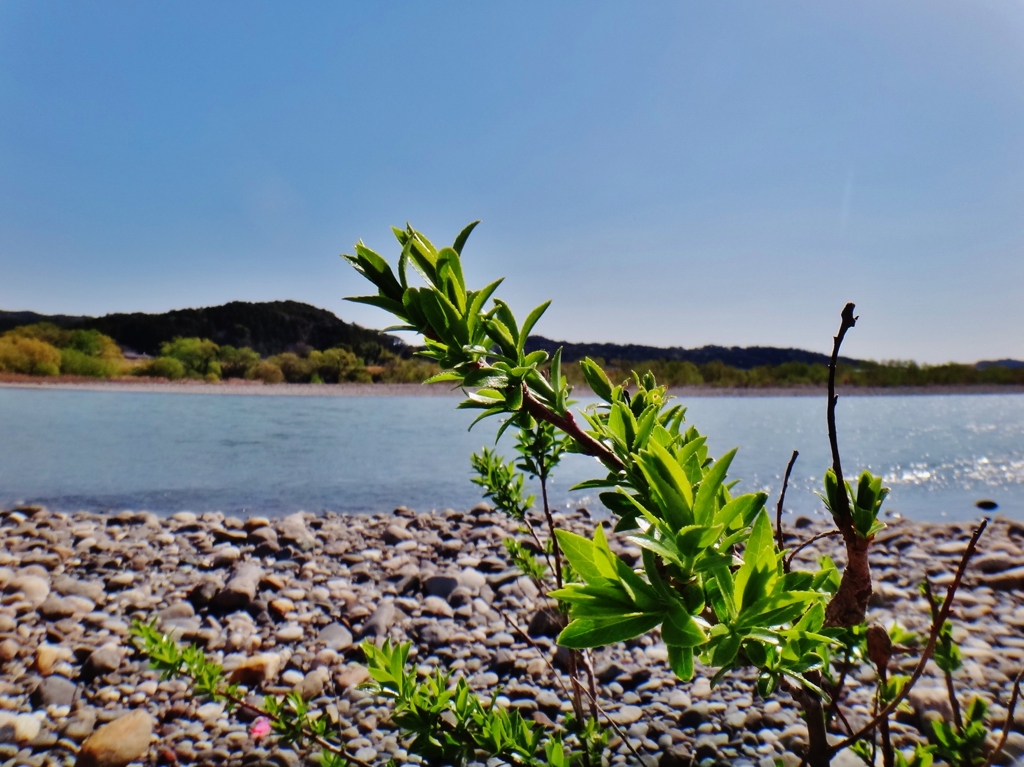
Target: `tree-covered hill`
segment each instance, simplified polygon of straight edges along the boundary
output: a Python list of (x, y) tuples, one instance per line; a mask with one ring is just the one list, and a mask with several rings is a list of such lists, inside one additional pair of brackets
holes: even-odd
[(238, 301), (215, 307), (177, 310), (159, 314), (133, 313), (110, 314), (100, 317), (47, 316), (29, 312), (0, 312), (0, 332), (22, 325), (46, 321), (67, 328), (95, 329), (111, 337), (123, 348), (151, 355), (157, 354), (161, 345), (177, 337), (206, 337), (218, 344), (252, 348), (264, 357), (306, 347), (325, 349), (343, 345), (355, 348), (365, 344), (378, 344), (385, 349), (404, 356), (410, 348), (395, 337), (342, 320), (329, 311), (296, 301), (252, 303)]
[[(551, 340), (541, 336), (531, 336), (525, 345), (528, 351), (542, 349), (550, 353), (559, 347), (563, 348), (562, 358), (566, 361), (576, 361), (586, 357), (627, 362), (641, 362), (653, 360), (691, 362), (697, 366), (717, 361), (738, 369), (745, 370), (767, 365), (776, 365), (793, 362), (808, 364), (828, 364), (829, 358), (825, 354), (792, 348), (762, 347), (735, 347), (707, 346), (691, 349), (676, 347), (658, 347), (630, 344), (592, 343), (573, 343)], [(841, 356), (840, 361), (848, 365), (856, 365), (860, 361)]]

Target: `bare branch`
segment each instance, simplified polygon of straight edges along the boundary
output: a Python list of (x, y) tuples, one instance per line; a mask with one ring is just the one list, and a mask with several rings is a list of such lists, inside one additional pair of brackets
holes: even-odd
[(856, 733), (834, 745), (830, 749), (830, 753), (834, 754), (858, 741), (875, 728), (881, 721), (889, 716), (907, 696), (914, 685), (921, 677), (938, 641), (939, 631), (935, 626), (941, 627), (949, 615), (956, 592), (960, 585), (968, 562), (975, 552), (978, 540), (986, 528), (989, 520), (985, 519), (973, 534), (958, 566), (954, 579), (948, 588), (945, 599), (938, 613), (938, 621), (933, 626), (917, 666), (902, 690), (878, 714)]
[[(788, 486), (789, 481), (794, 464), (799, 455), (798, 451), (794, 450), (787, 466), (784, 476), (782, 487), (777, 505), (776, 520), (776, 526), (777, 548), (781, 551), (784, 546), (784, 542), (782, 526), (782, 517), (784, 501)], [(788, 573), (788, 566), (786, 569)]]
[(816, 542), (823, 539), (836, 536), (842, 533), (838, 530), (831, 530), (816, 535), (801, 544), (790, 553), (785, 562), (785, 571), (789, 571), (793, 560), (799, 552)]
[(990, 767), (994, 759), (1002, 750), (1005, 745), (1010, 730), (1014, 722), (1014, 712), (1019, 695), (1021, 682), (1024, 677), (1024, 669), (1022, 669), (1015, 678), (1010, 700), (1007, 709), (1007, 714), (1002, 727), (1002, 731), (1000, 739), (997, 745), (990, 753), (982, 767)]

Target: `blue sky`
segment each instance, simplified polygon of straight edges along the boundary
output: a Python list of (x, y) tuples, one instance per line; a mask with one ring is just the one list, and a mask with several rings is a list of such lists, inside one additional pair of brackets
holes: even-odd
[(1003, 2), (717, 3), (63, 3), (6, 1), (0, 5), (0, 308), (72, 313), (163, 310), (241, 300), (297, 299), (372, 327), (389, 324), (381, 312), (340, 300), (364, 288), (337, 256), (360, 238), (386, 255), (396, 254), (388, 226), (408, 221), (443, 244), (471, 219), (484, 219), (465, 252), (470, 280), (480, 283), (506, 274), (505, 296), (523, 312), (548, 297), (555, 301), (538, 330), (557, 339), (692, 346), (761, 344), (828, 350), (844, 301), (857, 301), (861, 321), (844, 348), (851, 355), (936, 362), (1024, 355), (1024, 4)]

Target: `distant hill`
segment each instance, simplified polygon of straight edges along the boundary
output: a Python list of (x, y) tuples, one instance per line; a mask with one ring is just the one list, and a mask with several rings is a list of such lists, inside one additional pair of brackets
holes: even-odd
[[(530, 336), (525, 347), (530, 351), (542, 349), (551, 353), (561, 345), (564, 361), (574, 361), (586, 357), (633, 362), (661, 360), (688, 361), (698, 365), (718, 361), (736, 368), (746, 370), (765, 365), (776, 365), (787, 362), (817, 363), (828, 364), (828, 355), (794, 348), (706, 346), (692, 349), (677, 347), (657, 347), (631, 344), (625, 345), (605, 343), (571, 343), (551, 340), (541, 336)], [(840, 362), (851, 365), (859, 364), (858, 360), (840, 356)]]
[(22, 325), (46, 321), (63, 327), (95, 329), (110, 336), (122, 347), (150, 355), (157, 354), (161, 344), (179, 336), (208, 338), (222, 345), (247, 346), (266, 356), (307, 346), (318, 349), (325, 349), (344, 344), (354, 348), (363, 343), (375, 343), (405, 357), (412, 349), (395, 337), (342, 320), (329, 311), (295, 301), (257, 303), (234, 302), (214, 307), (177, 310), (159, 314), (132, 313), (110, 314), (97, 318), (0, 311), (0, 332)]
[(1024, 361), (1011, 359), (1000, 359), (1002, 360), (986, 361), (981, 361), (976, 364), (977, 369), (983, 370), (994, 367), (1000, 367), (1010, 369), (1024, 369)]

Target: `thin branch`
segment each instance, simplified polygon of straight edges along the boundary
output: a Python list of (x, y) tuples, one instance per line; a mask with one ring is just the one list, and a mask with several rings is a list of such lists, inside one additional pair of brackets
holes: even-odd
[[(602, 707), (596, 697), (583, 687), (579, 680), (571, 676), (570, 678), (574, 685), (579, 687), (590, 699), (592, 704), (623, 741), (636, 758), (643, 764), (643, 758), (632, 745), (628, 738)], [(546, 653), (542, 651), (529, 635), (508, 615), (499, 607), (493, 607), (516, 632), (520, 634), (525, 640), (541, 657), (552, 672), (556, 681), (565, 693), (569, 694), (565, 686), (561, 681), (557, 672), (554, 668)], [(584, 744), (584, 751), (587, 751)]]
[(990, 753), (982, 767), (990, 767), (994, 759), (1002, 750), (1005, 745), (1010, 729), (1014, 722), (1014, 711), (1019, 695), (1021, 682), (1024, 677), (1024, 669), (1022, 669), (1015, 678), (1013, 688), (1007, 710), (1007, 714), (1002, 727), (1002, 731), (1000, 739), (997, 745)]
[[(591, 702), (597, 709), (616, 733), (623, 741), (627, 747), (636, 758), (640, 764), (644, 764), (642, 755), (631, 744), (628, 737), (612, 719), (595, 698)], [(588, 696), (591, 694), (587, 692)]]
[[(794, 450), (788, 464), (785, 472), (776, 512), (776, 527), (777, 547), (780, 552), (784, 547), (784, 540), (782, 526), (782, 517), (784, 501), (786, 494), (791, 473), (799, 452)], [(788, 573), (788, 566), (786, 570)]]
[(547, 468), (545, 464), (543, 454), (538, 459), (538, 467), (541, 473), (539, 477), (541, 487), (543, 511), (548, 527), (554, 561), (554, 571), (557, 589), (561, 589), (563, 585), (563, 577), (560, 547), (555, 532), (555, 525), (549, 504), (547, 489)]
[[(830, 752), (834, 754), (858, 741), (875, 728), (883, 718), (887, 718), (907, 696), (913, 687), (923, 674), (928, 661), (931, 657), (938, 639), (939, 631), (934, 624), (928, 640), (913, 674), (902, 689), (884, 709), (856, 733), (831, 747)], [(989, 520), (985, 519), (973, 534), (958, 566), (954, 579), (948, 588), (947, 593), (939, 612), (937, 625), (941, 627), (949, 615), (956, 592), (962, 580), (969, 559), (973, 556), (979, 539), (986, 528)]]
[(835, 414), (835, 407), (838, 399), (835, 393), (835, 380), (839, 351), (844, 338), (847, 331), (855, 326), (857, 319), (853, 314), (855, 306), (852, 302), (846, 304), (841, 314), (841, 324), (838, 332), (834, 339), (833, 348), (829, 365), (827, 418), (829, 440), (832, 458), (832, 467), (836, 475), (840, 491), (839, 495), (841, 499), (839, 511), (844, 522), (852, 523), (852, 515), (845, 492), (845, 487), (837, 438), (837, 432)]
[(626, 467), (614, 452), (582, 428), (576, 420), (571, 410), (567, 409), (564, 415), (556, 413), (535, 397), (524, 382), (523, 387), (523, 409), (533, 417), (537, 419), (551, 424), (565, 433), (577, 443), (583, 453), (597, 458), (608, 467), (614, 470), (620, 470)]
[[(954, 722), (958, 733), (962, 735), (963, 729), (963, 724), (959, 702), (956, 695), (952, 674), (950, 670), (945, 670), (944, 673), (947, 691), (952, 711)], [(930, 582), (926, 575), (923, 583), (923, 587), (929, 606), (931, 614), (933, 631), (938, 618), (938, 608), (935, 602)], [(942, 628), (941, 624), (937, 629), (941, 633)]]
[(551, 557), (548, 553), (543, 543), (539, 537), (534, 527), (524, 515), (523, 520), (524, 525), (536, 544), (540, 552), (546, 559), (549, 567), (559, 573), (561, 569), (555, 570), (555, 565)]
[(797, 554), (805, 548), (820, 540), (839, 535), (841, 535), (841, 531), (837, 530), (831, 530), (814, 536), (801, 544), (790, 553), (785, 562), (785, 571), (789, 571), (793, 560)]

